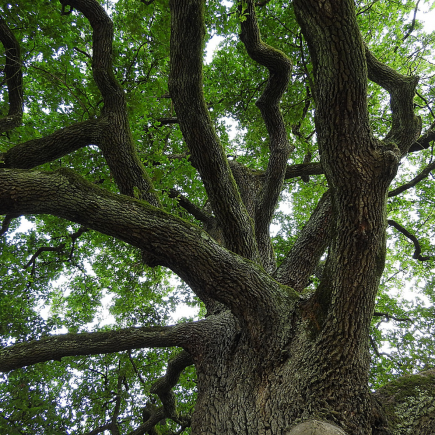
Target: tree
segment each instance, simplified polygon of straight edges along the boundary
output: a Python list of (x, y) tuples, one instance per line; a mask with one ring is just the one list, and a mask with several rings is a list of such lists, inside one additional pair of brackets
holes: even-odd
[[(422, 302), (408, 306), (393, 290), (410, 277), (425, 291), (428, 304), (433, 301), (432, 252), (433, 150), (433, 65), (430, 55), (433, 37), (424, 33), (417, 17), (419, 2), (356, 2), (345, 0), (244, 1), (228, 7), (215, 0), (169, 0), (99, 2), (95, 0), (23, 1), (0, 5), (0, 39), (4, 47), (1, 134), (0, 213), (4, 215), (2, 229), (1, 333), (0, 370), (5, 373), (1, 386), (2, 402), (0, 426), (9, 433), (154, 434), (158, 433), (231, 434), (285, 434), (322, 427), (323, 433), (373, 434), (434, 433), (434, 371), (429, 369), (433, 362), (433, 307)], [(171, 310), (181, 301), (201, 305), (201, 320), (186, 319), (169, 326)], [(204, 64), (204, 45), (212, 33), (227, 36), (211, 64)], [(115, 326), (100, 326), (98, 320), (100, 303), (109, 297)], [(230, 142), (224, 116), (238, 120), (238, 136)], [(19, 231), (21, 215), (35, 224), (30, 232)], [(385, 331), (378, 327), (381, 321), (395, 321), (395, 327)], [(271, 238), (271, 223), (280, 224), (280, 232)], [(44, 303), (51, 308), (48, 316), (41, 313)], [(181, 278), (179, 285), (170, 280), (171, 273)], [(382, 351), (387, 338), (392, 350)]]

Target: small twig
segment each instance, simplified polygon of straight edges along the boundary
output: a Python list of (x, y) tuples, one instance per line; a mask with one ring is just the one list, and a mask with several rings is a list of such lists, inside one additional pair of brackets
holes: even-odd
[(432, 110), (427, 100), (418, 92), (416, 92), (417, 96), (424, 101), (425, 104), (427, 108), (430, 112), (433, 118), (435, 118), (435, 115)]
[(75, 248), (75, 244), (78, 238), (84, 233), (89, 231), (89, 229), (83, 226), (81, 227), (80, 227), (78, 231), (72, 234), (70, 234), (70, 237), (72, 241), (71, 250), (68, 259), (70, 262), (72, 259), (73, 253)]
[(260, 2), (256, 2), (255, 5), (257, 7), (262, 7), (269, 3), (272, 0), (264, 0)]
[(88, 53), (86, 51), (82, 50), (77, 47), (74, 46), (73, 48), (80, 53), (84, 55), (90, 59), (91, 60), (92, 60), (92, 56)]
[(83, 434), (81, 435), (97, 435), (104, 432), (104, 431), (109, 430), (112, 428), (112, 423), (109, 423), (104, 425)]
[(31, 265), (33, 265), (31, 274), (33, 275), (34, 273), (35, 268), (36, 260), (38, 257), (40, 255), (44, 252), (62, 252), (65, 247), (65, 243), (62, 243), (62, 244), (56, 247), (40, 247), (24, 267), (24, 269), (26, 269)]
[(69, 92), (76, 100), (82, 108), (85, 111), (89, 113), (89, 112), (85, 105), (78, 96), (74, 93), (69, 85), (62, 79), (48, 71), (43, 68), (32, 65), (32, 68), (39, 70), (50, 76), (64, 85)]
[(131, 350), (128, 351), (128, 356), (133, 369), (142, 385), (147, 385), (147, 384), (141, 375), (131, 355)]

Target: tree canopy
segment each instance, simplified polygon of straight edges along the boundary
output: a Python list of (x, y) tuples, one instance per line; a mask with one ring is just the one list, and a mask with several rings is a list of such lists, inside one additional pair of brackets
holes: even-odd
[[(279, 330), (299, 332), (298, 315), (309, 339), (323, 350), (332, 334), (371, 351), (370, 375), (366, 387), (387, 401), (397, 380), (434, 368), (435, 347), (434, 235), (435, 34), (424, 31), (421, 8), (432, 9), (432, 1), (270, 1), (164, 0), (19, 0), (0, 4), (0, 213), (2, 217), (0, 244), (0, 432), (11, 434), (189, 434), (198, 393), (196, 369), (205, 374), (213, 358), (201, 360), (207, 346), (234, 328), (234, 336), (223, 346), (231, 353), (238, 342), (258, 352)], [(269, 359), (284, 362), (299, 344), (288, 350), (271, 339)], [(209, 62), (207, 41), (219, 35), (221, 41)], [(179, 306), (196, 307), (196, 315), (180, 317)], [(351, 432), (353, 425), (328, 414), (327, 418)], [(407, 433), (400, 424), (390, 417), (394, 433)], [(286, 321), (277, 307), (289, 307)], [(357, 140), (368, 136), (367, 150)], [(353, 324), (347, 316), (364, 319)]]

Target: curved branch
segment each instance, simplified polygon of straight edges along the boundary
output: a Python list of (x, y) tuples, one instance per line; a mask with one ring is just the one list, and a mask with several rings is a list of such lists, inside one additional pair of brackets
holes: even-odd
[(401, 152), (402, 156), (406, 154), (411, 146), (417, 139), (420, 134), (422, 122), (420, 117), (415, 116), (413, 101), (419, 78), (411, 76), (404, 76), (378, 60), (374, 56), (366, 45), (365, 49), (368, 72), (368, 78), (386, 90), (390, 95), (390, 103), (392, 114), (392, 126), (390, 131), (387, 135), (384, 140), (396, 144)]
[(107, 430), (111, 430), (111, 429), (113, 425), (112, 423), (108, 423), (106, 424), (101, 426), (83, 434), (81, 435), (97, 435), (106, 431)]
[(104, 107), (101, 119), (102, 125), (102, 136), (98, 145), (102, 151), (112, 174), (119, 188), (121, 193), (133, 197), (137, 196), (153, 205), (159, 207), (160, 202), (154, 190), (153, 184), (138, 156), (134, 145), (130, 129), (124, 92), (113, 73), (112, 57), (113, 23), (103, 7), (97, 0), (60, 0), (63, 7), (67, 5), (82, 12), (89, 21), (93, 29), (92, 62), (93, 77), (103, 97)]
[(413, 242), (415, 249), (413, 256), (413, 259), (416, 259), (420, 261), (426, 261), (431, 259), (435, 257), (435, 256), (422, 256), (421, 253), (421, 247), (419, 242), (417, 238), (402, 226), (400, 224), (393, 220), (389, 220), (387, 221), (389, 225), (394, 227), (406, 237)]
[(417, 152), (421, 151), (430, 147), (432, 142), (435, 140), (435, 124), (432, 124), (430, 128), (412, 144), (408, 151), (409, 152)]
[[(261, 65), (267, 67), (269, 74), (268, 82), (261, 96), (255, 104), (260, 110), (270, 138), (269, 144), (270, 154), (268, 165), (265, 174), (265, 180), (258, 197), (255, 218), (255, 230), (261, 258), (274, 258), (269, 233), (270, 224), (282, 189), (289, 156), (294, 147), (290, 145), (283, 117), (279, 108), (280, 101), (289, 83), (292, 66), (290, 59), (282, 52), (264, 43), (261, 38), (256, 16), (254, 3), (252, 0), (248, 0), (241, 27), (240, 39), (244, 44), (249, 55), (252, 59)], [(270, 268), (274, 269), (274, 263)]]
[(183, 370), (194, 363), (191, 355), (187, 352), (183, 351), (174, 358), (169, 361), (166, 373), (163, 377), (154, 382), (150, 390), (151, 393), (158, 395), (163, 405), (166, 417), (173, 419), (177, 422), (178, 414), (176, 407), (176, 402), (175, 395), (171, 389), (176, 385)]
[(165, 418), (165, 412), (163, 408), (164, 407), (161, 407), (156, 410), (146, 411), (149, 412), (150, 416), (144, 423), (134, 430), (129, 433), (128, 435), (143, 435), (153, 429), (155, 425)]
[(9, 103), (9, 108), (8, 115), (4, 118), (0, 120), (0, 133), (1, 133), (11, 130), (20, 125), (22, 121), (24, 100), (23, 99), (22, 68), (21, 69), (20, 47), (18, 42), (2, 17), (0, 15), (0, 41), (4, 46), (6, 54), (6, 62), (4, 70), (8, 89)]
[(404, 184), (389, 192), (388, 193), (388, 197), (392, 197), (396, 196), (405, 191), (417, 185), (419, 182), (428, 177), (428, 176), (435, 168), (435, 161), (430, 164), (419, 174), (415, 177), (409, 182)]
[(125, 106), (125, 99), (122, 88), (117, 81), (113, 72), (112, 59), (113, 23), (103, 7), (96, 0), (59, 0), (63, 7), (67, 5), (82, 12), (88, 20), (93, 29), (92, 68), (94, 79), (102, 95), (106, 109), (118, 111), (118, 104)]
[(93, 144), (98, 145), (100, 141), (100, 137), (103, 127), (99, 121), (95, 120), (87, 120), (56, 131), (52, 134), (39, 139), (35, 139), (16, 145), (1, 156), (4, 163), (0, 163), (0, 167), (8, 168), (27, 169), (31, 169), (42, 164), (53, 161), (71, 153), (83, 147)]
[(225, 239), (225, 247), (249, 259), (258, 260), (258, 252), (254, 235), (253, 224), (242, 201), (228, 163), (223, 147), (214, 130), (204, 98), (202, 86), (202, 59), (204, 35), (204, 2), (200, 0), (171, 0), (170, 4), (171, 12), (171, 65), (169, 81), (169, 89), (174, 105), (181, 130), (189, 148), (194, 166), (198, 169), (219, 225), (222, 229)]
[[(410, 26), (408, 31), (404, 37), (402, 38), (402, 42), (404, 42), (411, 34), (414, 30), (416, 22), (416, 17), (420, 0), (417, 0), (414, 10), (413, 18)], [(396, 49), (397, 51), (397, 48)]]
[[(225, 304), (249, 328), (256, 328), (257, 332), (271, 325), (279, 317), (276, 305), (277, 298), (296, 297), (293, 291), (283, 294), (284, 290), (262, 268), (222, 247), (203, 230), (179, 218), (146, 203), (121, 195), (113, 194), (85, 180), (72, 171), (64, 169), (49, 173), (0, 169), (0, 214), (14, 213), (41, 214), (49, 214), (73, 221), (89, 228), (117, 238), (153, 255), (161, 265), (168, 267), (184, 280), (200, 298), (211, 298)], [(213, 267), (210, 271), (210, 263)]]

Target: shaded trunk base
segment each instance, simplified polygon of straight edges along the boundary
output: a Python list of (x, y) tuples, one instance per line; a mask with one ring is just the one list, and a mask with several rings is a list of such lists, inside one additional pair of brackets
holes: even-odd
[(382, 413), (372, 407), (374, 403), (367, 385), (367, 369), (364, 364), (357, 364), (367, 358), (356, 359), (355, 366), (348, 367), (338, 364), (325, 363), (328, 359), (315, 354), (314, 345), (302, 331), (286, 345), (278, 349), (271, 347), (269, 340), (265, 340), (264, 349), (254, 349), (242, 335), (235, 332), (225, 337), (220, 337), (222, 346), (218, 349), (211, 345), (196, 363), (198, 379), (198, 398), (192, 423), (192, 433), (196, 435), (220, 435), (224, 434), (263, 435), (288, 435), (293, 428), (304, 421), (313, 420), (328, 422), (342, 429), (349, 435), (387, 435), (388, 431), (377, 431), (376, 426), (380, 430), (386, 426)]

